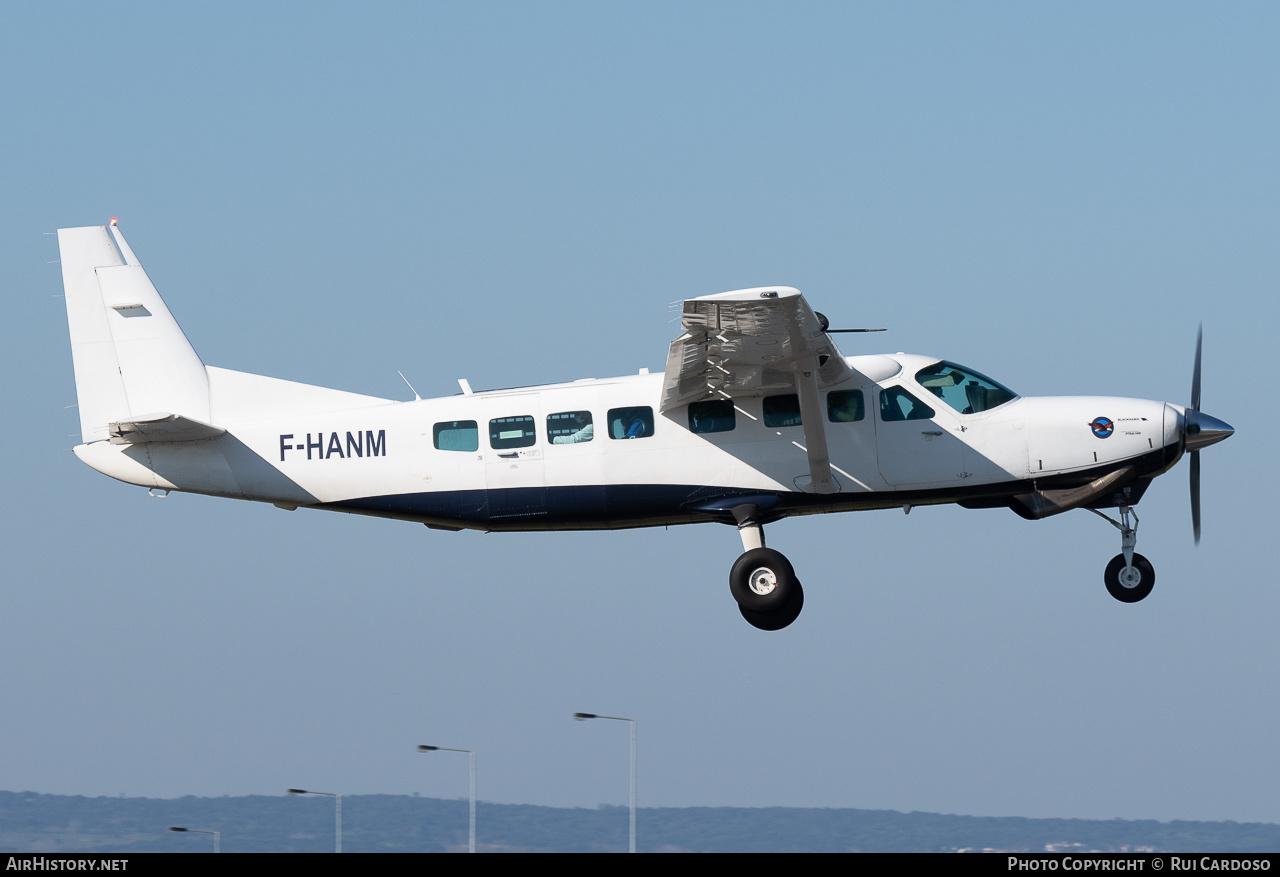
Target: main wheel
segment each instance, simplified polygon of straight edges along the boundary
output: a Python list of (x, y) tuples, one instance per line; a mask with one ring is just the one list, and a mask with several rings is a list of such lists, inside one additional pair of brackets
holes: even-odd
[(1107, 566), (1104, 575), (1104, 579), (1108, 592), (1117, 600), (1127, 603), (1134, 603), (1142, 600), (1150, 594), (1155, 582), (1155, 575), (1153, 566), (1143, 555), (1134, 553), (1132, 567), (1126, 568), (1124, 554), (1115, 556)]
[(800, 583), (796, 581), (790, 597), (785, 605), (777, 610), (766, 613), (753, 611), (739, 606), (740, 613), (749, 624), (761, 630), (771, 631), (783, 629), (795, 621), (803, 608), (804, 598), (803, 590)]
[(730, 589), (734, 599), (742, 609), (762, 613), (771, 613), (783, 607), (788, 601), (797, 584), (791, 564), (780, 552), (766, 548), (756, 548), (744, 553), (735, 561), (729, 576)]

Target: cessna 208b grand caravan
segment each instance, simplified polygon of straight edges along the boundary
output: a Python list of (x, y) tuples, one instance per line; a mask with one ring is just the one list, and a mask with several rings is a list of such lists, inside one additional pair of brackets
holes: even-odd
[(681, 333), (670, 346), (665, 372), (473, 393), (464, 380), (460, 396), (400, 402), (206, 366), (196, 354), (112, 219), (111, 225), (58, 231), (83, 443), (74, 449), (80, 459), (103, 474), (156, 491), (180, 491), (415, 521), (436, 529), (493, 531), (598, 529), (718, 522), (737, 526), (744, 550), (730, 571), (730, 590), (747, 622), (766, 631), (786, 627), (801, 613), (803, 589), (786, 557), (765, 545), (763, 526), (786, 516), (947, 503), (970, 508), (1006, 507), (1031, 520), (1083, 507), (1109, 520), (1121, 533), (1121, 551), (1105, 569), (1105, 585), (1117, 600), (1136, 603), (1152, 591), (1155, 570), (1135, 548), (1138, 519), (1133, 509), (1151, 482), (1190, 451), (1193, 527), (1199, 539), (1199, 450), (1232, 435), (1232, 426), (1200, 412), (1200, 344), (1197, 340), (1190, 405), (1112, 397), (1023, 397), (968, 367), (930, 357), (906, 354), (842, 356), (823, 317), (792, 287), (761, 287), (684, 300)]

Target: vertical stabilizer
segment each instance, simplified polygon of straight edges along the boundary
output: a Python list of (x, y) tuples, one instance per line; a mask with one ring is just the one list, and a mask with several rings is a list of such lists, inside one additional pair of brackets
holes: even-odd
[(58, 230), (58, 236), (83, 442), (109, 439), (109, 424), (160, 414), (175, 414), (203, 422), (209, 421), (209, 390), (206, 369), (115, 225)]

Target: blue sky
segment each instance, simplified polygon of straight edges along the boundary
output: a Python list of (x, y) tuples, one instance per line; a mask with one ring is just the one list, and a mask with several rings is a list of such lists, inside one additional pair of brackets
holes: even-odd
[[(1280, 267), (1279, 10), (1272, 4), (575, 4), (148, 4), (6, 6), (0, 53), (4, 187), (0, 215), (9, 317), (4, 323), (4, 607), (0, 622), (0, 788), (56, 793), (160, 796), (282, 793), (287, 787), (465, 796), (466, 760), (415, 754), (418, 742), (479, 750), (479, 796), (491, 801), (583, 806), (626, 803), (626, 727), (570, 721), (575, 710), (640, 719), (640, 805), (844, 806), (994, 815), (1279, 821), (1274, 583), (1274, 405), (1256, 382), (1271, 373)], [(423, 396), (455, 393), (459, 376), (479, 388), (660, 369), (674, 333), (669, 301), (763, 283), (795, 285), (837, 325), (888, 326), (887, 334), (841, 340), (845, 353), (903, 350), (949, 357), (1030, 395), (1109, 394), (1187, 402), (1196, 324), (1205, 321), (1204, 409), (1240, 431), (1204, 456), (1205, 541), (1192, 548), (1184, 463), (1153, 485), (1140, 507), (1139, 548), (1158, 569), (1154, 596), (1130, 607), (1108, 598), (1100, 574), (1119, 544), (1113, 529), (1084, 511), (1032, 524), (1006, 512), (941, 507), (791, 520), (769, 528), (769, 543), (792, 558), (806, 587), (806, 612), (792, 629), (766, 636), (741, 622), (724, 581), (741, 545), (732, 529), (714, 526), (594, 534), (486, 535), (181, 495), (159, 500), (88, 470), (70, 454), (78, 424), (53, 230), (114, 217), (206, 363), (402, 399), (401, 369)]]

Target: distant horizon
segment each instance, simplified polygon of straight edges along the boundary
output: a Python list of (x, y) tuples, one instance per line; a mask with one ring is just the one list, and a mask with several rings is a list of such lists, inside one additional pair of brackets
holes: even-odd
[[(978, 850), (1014, 852), (1180, 852), (1197, 851), (1271, 852), (1280, 847), (1280, 826), (1262, 823), (1132, 820), (1031, 819), (1023, 817), (984, 817), (854, 808), (642, 807), (637, 810), (637, 850), (643, 852), (859, 852), (956, 852)], [(174, 825), (220, 832), (223, 852), (330, 852), (336, 844), (335, 810), (331, 799), (257, 795), (166, 799), (65, 796), (0, 792), (0, 849), (9, 852), (203, 852), (208, 841), (173, 836), (167, 828)], [(478, 801), (477, 852), (622, 852), (628, 846), (628, 807), (613, 804), (566, 808)], [(343, 796), (342, 847), (347, 852), (462, 852), (468, 848), (468, 799), (377, 794)]]
[[(788, 810), (849, 810), (900, 814), (905, 816), (915, 814), (961, 818), (984, 819), (1018, 819), (1052, 821), (1108, 822), (1114, 821), (1171, 823), (1184, 822), (1213, 824), (1218, 823), (1280, 826), (1280, 822), (1227, 820), (1131, 818), (1120, 817), (1100, 818), (1061, 816), (1023, 816), (1015, 814), (973, 814), (912, 810), (906, 811), (893, 808), (785, 805), (646, 805), (637, 803), (637, 812), (644, 810), (716, 809), (741, 810), (783, 809)], [(138, 795), (87, 795), (8, 790), (0, 789), (0, 795), (6, 794), (89, 799), (175, 801), (190, 798), (206, 800), (289, 797), (284, 791), (278, 795), (259, 793), (204, 795), (185, 794), (171, 797)], [(503, 802), (477, 797), (477, 805), (483, 804), (501, 807), (544, 807), (561, 810), (575, 810), (628, 809), (628, 804), (600, 802), (594, 806), (560, 806), (527, 802)], [(411, 792), (404, 793), (366, 792), (342, 793), (343, 799), (363, 797), (394, 797), (427, 799), (443, 802), (466, 802), (470, 799), (465, 795), (452, 797)]]

